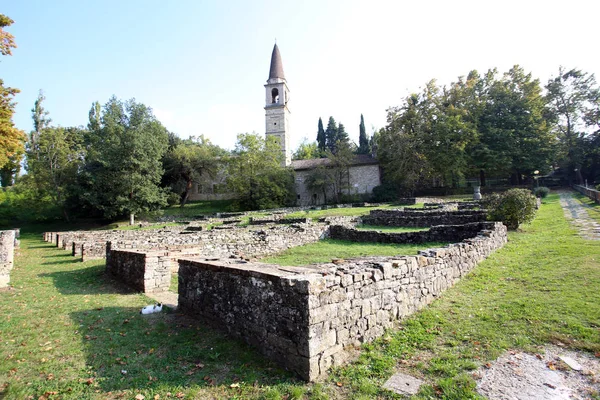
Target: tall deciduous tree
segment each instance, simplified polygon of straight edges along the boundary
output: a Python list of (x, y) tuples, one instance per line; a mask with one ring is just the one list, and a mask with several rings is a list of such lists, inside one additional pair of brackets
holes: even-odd
[(237, 206), (242, 209), (263, 209), (284, 206), (293, 204), (295, 200), (293, 170), (281, 167), (282, 156), (280, 144), (275, 137), (270, 136), (265, 139), (257, 134), (239, 134), (237, 140), (236, 146), (228, 163), (228, 175), (227, 184), (229, 189), (237, 195)]
[(326, 133), (323, 127), (323, 123), (321, 118), (319, 118), (318, 125), (317, 141), (317, 145), (318, 149), (322, 155), (324, 154), (327, 146), (327, 138)]
[(370, 146), (369, 138), (367, 137), (366, 130), (364, 122), (364, 118), (362, 114), (361, 115), (359, 127), (359, 146), (357, 152), (359, 154), (370, 154), (371, 151)]
[(598, 125), (593, 116), (598, 114), (600, 91), (593, 74), (589, 74), (576, 69), (566, 70), (561, 66), (558, 75), (550, 80), (546, 86), (551, 119), (553, 123), (553, 127), (560, 141), (561, 147), (565, 161), (564, 165), (570, 173), (575, 173), (578, 183), (583, 183), (581, 171), (587, 156), (594, 149), (589, 145), (593, 143), (593, 135), (598, 129)]
[(154, 116), (151, 109), (133, 99), (123, 102), (113, 96), (103, 107), (100, 114), (97, 103), (93, 104), (90, 114), (90, 124), (89, 147), (83, 179), (85, 183), (82, 198), (93, 208), (100, 211), (105, 218), (113, 218), (129, 214), (132, 225), (135, 214), (157, 210), (166, 204), (166, 191), (158, 187), (163, 172), (161, 160), (167, 149), (168, 143), (168, 132)]
[(61, 210), (66, 221), (70, 220), (67, 201), (70, 194), (74, 193), (74, 187), (77, 183), (77, 176), (83, 162), (85, 154), (84, 143), (85, 132), (82, 128), (74, 127), (69, 128), (57, 127), (46, 127), (40, 133), (36, 140), (36, 149), (28, 151), (27, 156), (28, 171), (31, 176), (40, 195), (49, 195), (55, 205)]
[[(22, 157), (24, 153), (24, 146), (26, 139), (24, 132), (16, 128), (12, 119), (14, 112), (15, 103), (12, 98), (20, 91), (17, 89), (4, 86), (4, 81), (0, 78), (0, 167), (3, 186), (12, 184), (12, 176), (17, 169)], [(10, 33), (5, 31), (4, 28), (10, 26), (14, 21), (5, 15), (0, 14), (0, 54), (5, 55), (12, 55), (12, 49), (17, 47), (14, 41), (14, 37)]]
[(37, 145), (38, 139), (42, 133), (44, 129), (50, 126), (51, 119), (48, 118), (49, 112), (43, 107), (43, 103), (46, 98), (44, 95), (42, 90), (40, 90), (37, 98), (31, 111), (32, 115), (34, 130), (30, 133), (29, 142), (29, 151), (36, 153), (37, 151)]

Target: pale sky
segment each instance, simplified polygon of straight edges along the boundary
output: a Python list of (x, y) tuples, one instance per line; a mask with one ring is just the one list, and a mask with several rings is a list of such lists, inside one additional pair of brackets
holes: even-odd
[(387, 107), (400, 105), (403, 98), (433, 78), (445, 85), (474, 69), (482, 73), (495, 66), (502, 73), (518, 63), (545, 84), (561, 65), (600, 75), (599, 33), (600, 1), (381, 1), (199, 1), (107, 0), (102, 2), (5, 0), (0, 11), (16, 21), (8, 30), (15, 36), (18, 47), (11, 57), (0, 58), (0, 76), (7, 86), (20, 88), (15, 123), (28, 133), (32, 128), (30, 111), (41, 88), (47, 97), (45, 104), (55, 125), (86, 125), (90, 106), (96, 100), (104, 104), (113, 94), (122, 99), (134, 98), (150, 107), (165, 126), (182, 137), (203, 134), (224, 148), (233, 148), (238, 133), (253, 132), (264, 133), (264, 85), (268, 77), (270, 56), (276, 37), (290, 91), (291, 139), (294, 149), (304, 137), (315, 141), (318, 118), (332, 116), (346, 126), (352, 140), (357, 142), (360, 113), (364, 114), (368, 133), (385, 125)]

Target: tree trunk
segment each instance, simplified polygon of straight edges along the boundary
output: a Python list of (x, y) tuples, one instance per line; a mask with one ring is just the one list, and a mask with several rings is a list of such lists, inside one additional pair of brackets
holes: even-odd
[(486, 186), (486, 178), (484, 169), (480, 169), (479, 173), (480, 185), (481, 187)]
[(188, 200), (192, 189), (193, 183), (193, 181), (192, 180), (188, 180), (186, 184), (186, 187), (182, 195), (180, 203), (180, 207), (183, 208)]

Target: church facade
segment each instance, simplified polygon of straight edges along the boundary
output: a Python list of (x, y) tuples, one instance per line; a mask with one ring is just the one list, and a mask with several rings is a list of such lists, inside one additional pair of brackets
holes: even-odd
[[(265, 85), (265, 137), (274, 136), (279, 141), (283, 155), (282, 166), (289, 167), (295, 170), (295, 187), (298, 206), (320, 205), (332, 201), (337, 197), (333, 185), (323, 192), (322, 190), (316, 191), (310, 189), (307, 180), (316, 168), (333, 168), (329, 159), (324, 158), (305, 160), (291, 160), (292, 151), (290, 140), (291, 127), (289, 102), (290, 98), (290, 91), (285, 77), (281, 55), (276, 43), (272, 52), (268, 79)], [(372, 193), (373, 188), (381, 184), (381, 177), (379, 163), (375, 158), (369, 155), (356, 155), (343, 175), (343, 182), (339, 182), (342, 194), (359, 197)], [(213, 184), (206, 183), (202, 185), (194, 184), (190, 200), (216, 200), (232, 198), (232, 194), (222, 193), (215, 193), (214, 186), (224, 186), (225, 176), (221, 176), (220, 181)]]

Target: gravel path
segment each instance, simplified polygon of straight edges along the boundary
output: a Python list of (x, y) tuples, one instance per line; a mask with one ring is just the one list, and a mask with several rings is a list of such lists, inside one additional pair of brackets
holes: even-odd
[(476, 376), (479, 380), (477, 386), (478, 392), (491, 400), (541, 400), (545, 399), (568, 400), (590, 399), (597, 395), (600, 388), (598, 377), (600, 370), (600, 363), (598, 358), (582, 352), (569, 351), (556, 346), (548, 346), (539, 354), (529, 354), (522, 352), (512, 351), (508, 352), (492, 363), (488, 364), (477, 371)]
[(573, 198), (573, 192), (564, 191), (559, 193), (560, 197), (560, 203), (564, 211), (566, 219), (567, 217), (577, 229), (583, 238), (589, 240), (600, 240), (600, 224), (594, 221), (588, 214), (585, 206), (577, 200)]

